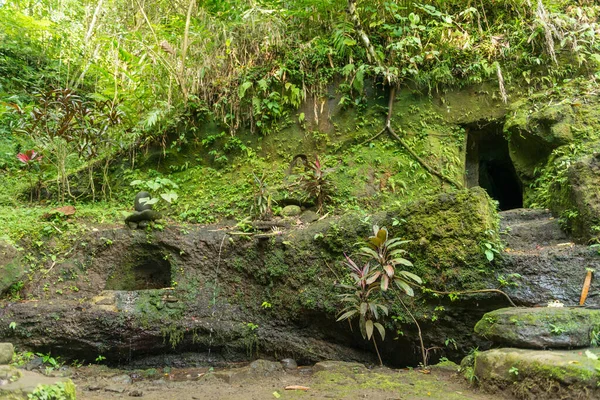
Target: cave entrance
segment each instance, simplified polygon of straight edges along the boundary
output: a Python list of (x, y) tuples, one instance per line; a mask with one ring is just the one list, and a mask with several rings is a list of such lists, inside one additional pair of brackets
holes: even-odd
[(522, 184), (517, 174), (509, 154), (508, 143), (502, 133), (502, 124), (495, 122), (491, 122), (484, 125), (477, 124), (467, 126), (466, 175), (467, 187), (479, 186), (486, 190), (490, 197), (499, 202), (500, 211), (523, 207), (523, 195)]
[(107, 280), (106, 286), (106, 290), (115, 290), (132, 291), (150, 289), (159, 289), (171, 286), (171, 266), (170, 262), (159, 254), (154, 252), (150, 252), (142, 255), (137, 254), (132, 257), (128, 257), (123, 264), (117, 267)]

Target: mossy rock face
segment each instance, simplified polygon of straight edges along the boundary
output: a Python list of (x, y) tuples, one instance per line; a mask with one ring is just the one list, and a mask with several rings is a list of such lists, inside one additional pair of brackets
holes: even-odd
[(286, 217), (290, 217), (299, 216), (302, 212), (300, 207), (296, 205), (288, 205), (282, 209), (281, 214)]
[(498, 344), (522, 348), (536, 349), (555, 348), (553, 349), (584, 347), (590, 346), (591, 338), (600, 332), (600, 310), (577, 308), (507, 308), (498, 310), (485, 314), (475, 327), (476, 333)]
[(426, 280), (435, 284), (443, 282), (445, 287), (476, 287), (482, 283), (481, 271), (491, 267), (481, 249), (482, 243), (497, 243), (498, 217), (494, 206), (484, 189), (477, 187), (468, 190), (427, 198), (411, 204), (405, 208), (389, 215), (390, 219), (396, 218), (405, 221), (400, 224), (400, 237), (412, 239), (408, 247), (418, 269), (416, 273)]
[(509, 139), (509, 149), (511, 158), (517, 171), (522, 178), (529, 179), (533, 178), (535, 168), (544, 164), (553, 149), (569, 143), (574, 139), (571, 130), (571, 126), (574, 116), (570, 104), (555, 104), (540, 108), (536, 104), (548, 102), (542, 100), (546, 94), (541, 94), (516, 102), (512, 104), (505, 123), (504, 130)]
[[(599, 394), (598, 385), (599, 380), (597, 371), (600, 366), (600, 361), (589, 358), (582, 350), (560, 351), (530, 350), (510, 348), (504, 348), (480, 352), (475, 355), (475, 364), (474, 371), (480, 385), (485, 388), (507, 390), (518, 398), (527, 399), (597, 399)], [(590, 349), (592, 353), (598, 349)]]
[[(555, 213), (570, 216), (565, 221), (566, 227), (575, 238), (584, 241), (599, 241), (600, 234), (600, 153), (585, 155), (569, 166), (565, 180), (557, 180), (552, 186), (550, 206)], [(592, 147), (598, 148), (600, 143)]]
[(5, 291), (13, 284), (18, 281), (25, 271), (25, 266), (20, 262), (20, 258), (18, 254), (18, 250), (10, 244), (0, 240), (0, 293)]

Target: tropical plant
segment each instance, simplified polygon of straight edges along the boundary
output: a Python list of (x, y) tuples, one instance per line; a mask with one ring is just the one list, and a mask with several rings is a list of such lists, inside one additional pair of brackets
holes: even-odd
[(179, 188), (178, 184), (167, 178), (157, 177), (157, 178), (146, 180), (135, 180), (130, 183), (131, 186), (138, 187), (149, 190), (152, 193), (157, 193), (159, 197), (144, 198), (140, 199), (140, 203), (151, 205), (156, 204), (161, 199), (170, 204), (178, 199), (178, 195), (174, 190)]
[(325, 169), (323, 167), (318, 155), (317, 154), (314, 161), (307, 162), (307, 170), (302, 176), (300, 182), (301, 187), (306, 193), (308, 197), (315, 199), (318, 213), (322, 212), (324, 204), (331, 200), (334, 188), (330, 175), (329, 175), (332, 169)]
[(411, 286), (413, 284), (421, 284), (422, 281), (420, 277), (410, 272), (403, 270), (397, 270), (397, 266), (401, 265), (409, 267), (413, 266), (412, 262), (403, 257), (408, 252), (400, 247), (410, 241), (397, 238), (390, 238), (387, 228), (373, 225), (373, 235), (368, 238), (366, 242), (366, 246), (360, 248), (360, 254), (373, 260), (376, 264), (374, 275), (376, 280), (380, 280), (381, 290), (387, 291), (391, 282), (395, 283), (397, 287), (409, 296), (414, 296), (414, 291)]
[(269, 191), (266, 181), (266, 175), (264, 172), (260, 178), (256, 174), (252, 173), (253, 177), (254, 187), (254, 203), (252, 207), (252, 211), (261, 219), (267, 220), (271, 218), (272, 214), (272, 197)]
[[(403, 270), (397, 270), (397, 265), (412, 266), (411, 262), (402, 256), (408, 252), (398, 247), (409, 242), (398, 238), (390, 238), (386, 228), (373, 225), (373, 231), (374, 235), (369, 237), (366, 242), (366, 246), (360, 247), (359, 254), (369, 260), (360, 268), (353, 260), (346, 256), (345, 264), (349, 269), (353, 285), (339, 285), (344, 289), (354, 292), (341, 294), (342, 301), (348, 305), (341, 311), (338, 321), (359, 317), (359, 325), (361, 333), (365, 339), (373, 341), (380, 363), (382, 362), (373, 332), (376, 327), (383, 341), (385, 337), (385, 330), (382, 324), (377, 322), (382, 316), (378, 309), (388, 316), (388, 307), (380, 303), (386, 301), (382, 294), (390, 289), (390, 283), (394, 282), (397, 288), (404, 294), (415, 296), (411, 284), (422, 284), (421, 278), (410, 272)], [(400, 298), (398, 300), (404, 304)]]
[(340, 295), (341, 301), (345, 304), (345, 308), (340, 311), (340, 315), (337, 321), (350, 320), (357, 316), (359, 321), (359, 328), (363, 338), (367, 340), (372, 340), (374, 345), (381, 365), (383, 364), (381, 358), (373, 332), (376, 327), (383, 341), (385, 338), (385, 329), (381, 323), (377, 322), (381, 316), (379, 309), (383, 314), (388, 315), (388, 308), (380, 303), (381, 299), (380, 292), (380, 285), (377, 281), (379, 275), (370, 270), (370, 266), (368, 262), (361, 268), (349, 257), (345, 255), (346, 261), (343, 263), (350, 269), (350, 276), (353, 281), (353, 285), (339, 285), (342, 288), (353, 292)]
[[(40, 169), (40, 164), (42, 160), (42, 156), (34, 150), (30, 149), (22, 153), (17, 153), (17, 158), (24, 166), (28, 172), (36, 171), (38, 174), (38, 178), (37, 191), (39, 197), (41, 186), (41, 176), (39, 175)], [(32, 181), (30, 173), (29, 175), (29, 182), (30, 190), (29, 188), (30, 196), (30, 203), (33, 199)]]

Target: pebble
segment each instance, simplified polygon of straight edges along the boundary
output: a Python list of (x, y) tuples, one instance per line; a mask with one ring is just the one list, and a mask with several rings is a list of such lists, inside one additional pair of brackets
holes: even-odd
[(295, 369), (298, 367), (297, 363), (294, 359), (290, 358), (287, 358), (280, 361), (284, 369), (286, 370), (290, 370)]

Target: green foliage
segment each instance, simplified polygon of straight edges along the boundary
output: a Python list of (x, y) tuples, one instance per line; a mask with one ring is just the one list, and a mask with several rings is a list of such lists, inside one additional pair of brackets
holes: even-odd
[(269, 219), (272, 215), (272, 197), (266, 182), (266, 175), (264, 172), (260, 178), (256, 174), (252, 173), (254, 185), (254, 203), (252, 207), (252, 211), (261, 219)]
[(385, 330), (382, 324), (376, 321), (381, 317), (379, 311), (386, 315), (388, 314), (388, 308), (378, 302), (381, 301), (379, 290), (380, 284), (376, 282), (377, 278), (370, 270), (370, 266), (367, 262), (363, 267), (360, 267), (352, 260), (347, 255), (345, 265), (350, 269), (350, 276), (353, 280), (353, 285), (339, 285), (343, 288), (354, 292), (341, 295), (341, 300), (346, 307), (341, 311), (337, 321), (341, 321), (358, 316), (360, 331), (364, 339), (372, 340), (374, 327), (379, 331), (382, 341), (385, 337)]
[(38, 385), (32, 393), (28, 394), (28, 400), (76, 400), (76, 390), (75, 386), (71, 380), (67, 380), (66, 382), (60, 382), (56, 384), (52, 385)]
[[(344, 289), (353, 292), (340, 295), (345, 307), (340, 312), (337, 321), (341, 321), (358, 317), (360, 331), (364, 339), (371, 340), (376, 344), (373, 334), (375, 327), (384, 341), (385, 338), (385, 328), (379, 321), (384, 315), (388, 316), (388, 300), (384, 295), (390, 288), (390, 282), (394, 282), (396, 286), (402, 293), (413, 296), (414, 292), (409, 284), (422, 283), (421, 279), (416, 275), (407, 271), (395, 269), (400, 265), (412, 267), (412, 263), (403, 257), (406, 251), (398, 247), (408, 242), (393, 238), (389, 238), (387, 229), (383, 227), (373, 226), (373, 236), (369, 237), (366, 243), (367, 247), (361, 247), (359, 254), (365, 257), (368, 261), (361, 268), (347, 255), (345, 263), (350, 272), (351, 285), (339, 285)], [(376, 346), (377, 354), (382, 361)], [(372, 261), (374, 268), (370, 267)]]
[(317, 154), (314, 161), (308, 161), (308, 170), (302, 176), (300, 180), (300, 185), (309, 198), (315, 199), (317, 207), (317, 212), (321, 213), (326, 202), (330, 201), (334, 190), (331, 178), (329, 174), (333, 170), (324, 168)]
[(412, 267), (414, 265), (410, 261), (403, 257), (408, 252), (399, 247), (410, 242), (399, 238), (390, 238), (386, 227), (373, 226), (373, 236), (369, 237), (366, 243), (368, 247), (363, 247), (359, 250), (361, 255), (370, 259), (375, 262), (376, 268), (374, 274), (375, 280), (380, 280), (382, 292), (388, 289), (391, 282), (395, 283), (398, 288), (406, 294), (410, 296), (414, 296), (414, 291), (410, 285), (422, 283), (421, 278), (410, 272), (403, 270), (397, 270), (398, 266)]
[(160, 177), (144, 181), (142, 180), (135, 180), (130, 183), (131, 186), (138, 187), (149, 190), (153, 193), (159, 194), (159, 197), (149, 198), (144, 198), (140, 199), (140, 203), (154, 205), (161, 199), (170, 204), (178, 199), (178, 195), (174, 190), (180, 188), (177, 184), (168, 178)]

